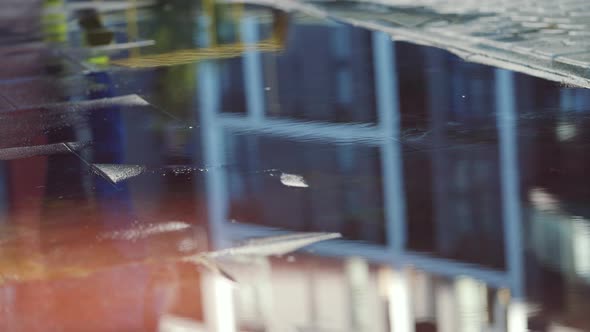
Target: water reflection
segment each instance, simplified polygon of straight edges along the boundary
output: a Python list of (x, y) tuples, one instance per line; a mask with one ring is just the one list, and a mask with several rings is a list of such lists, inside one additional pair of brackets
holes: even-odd
[[(392, 41), (386, 34), (264, 8), (203, 2), (188, 4), (168, 3), (159, 7), (103, 13), (103, 26), (118, 44), (153, 40), (153, 47), (85, 52), (84, 32), (72, 27), (56, 44), (0, 51), (21, 68), (1, 75), (0, 157), (18, 148), (69, 143), (66, 153), (38, 153), (0, 160), (0, 330), (96, 330), (315, 331), (581, 331), (590, 329), (586, 311), (590, 265), (590, 227), (586, 205), (590, 194), (584, 182), (590, 92), (463, 61), (443, 51)], [(232, 283), (225, 276), (167, 260), (180, 254), (227, 248), (251, 238), (292, 232), (341, 232), (344, 240), (323, 242), (284, 257), (249, 257), (219, 264), (238, 282)], [(29, 58), (15, 59), (23, 54), (59, 53), (48, 66), (60, 72), (50, 74)], [(79, 68), (93, 69), (92, 74), (82, 73)]]

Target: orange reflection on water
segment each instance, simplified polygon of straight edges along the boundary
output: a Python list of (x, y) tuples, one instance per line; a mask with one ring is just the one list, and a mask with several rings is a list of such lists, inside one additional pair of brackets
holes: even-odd
[[(8, 217), (11, 222), (0, 229), (0, 331), (145, 331), (156, 330), (159, 318), (165, 313), (202, 322), (201, 272), (195, 264), (177, 261), (181, 257), (205, 249), (204, 230), (194, 225), (179, 221), (146, 222), (130, 221), (123, 216), (119, 221), (116, 214), (101, 212), (93, 201), (71, 200), (42, 201), (43, 208), (35, 209), (35, 197), (27, 195), (27, 203), (21, 208), (13, 206)], [(110, 217), (109, 224), (123, 226), (106, 226), (101, 222)]]

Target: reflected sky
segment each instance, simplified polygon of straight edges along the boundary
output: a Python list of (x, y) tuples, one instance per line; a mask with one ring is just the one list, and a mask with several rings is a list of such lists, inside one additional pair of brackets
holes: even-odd
[[(263, 7), (205, 2), (168, 2), (135, 8), (68, 12), (43, 23), (38, 31), (25, 35), (10, 30), (0, 36), (0, 257), (0, 331), (103, 331), (511, 331), (589, 331), (587, 311), (590, 276), (590, 188), (584, 181), (590, 150), (590, 91), (464, 61), (442, 50), (393, 41), (387, 34)], [(182, 260), (183, 255), (233, 248), (250, 239), (293, 233), (340, 233), (343, 237), (312, 244), (296, 252), (221, 259), (212, 268), (198, 269)]]

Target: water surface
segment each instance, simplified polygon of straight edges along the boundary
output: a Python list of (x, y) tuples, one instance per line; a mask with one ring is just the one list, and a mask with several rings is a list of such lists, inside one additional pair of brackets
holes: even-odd
[[(269, 8), (207, 2), (190, 4), (172, 3), (100, 13), (98, 28), (95, 13), (70, 14), (27, 37), (11, 32), (1, 36), (0, 82), (0, 331), (179, 331), (183, 328), (211, 331), (524, 331), (587, 331), (590, 282), (590, 189), (584, 175), (590, 164), (590, 92), (491, 67), (468, 63), (444, 51), (395, 41), (383, 33)], [(246, 240), (296, 232), (342, 233), (342, 239), (323, 241), (289, 254), (242, 256), (217, 261), (224, 274), (185, 262), (182, 256), (238, 246)], [(105, 45), (126, 45), (105, 51)]]

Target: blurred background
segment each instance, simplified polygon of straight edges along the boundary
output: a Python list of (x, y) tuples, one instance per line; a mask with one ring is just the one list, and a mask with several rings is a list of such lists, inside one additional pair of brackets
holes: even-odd
[[(0, 331), (507, 331), (590, 331), (586, 308), (590, 300), (590, 188), (583, 178), (590, 161), (589, 90), (464, 60), (446, 50), (397, 40), (381, 29), (367, 29), (293, 7), (289, 12), (280, 6), (209, 1), (48, 1), (3, 3), (0, 14)], [(284, 256), (235, 257), (218, 263), (235, 281), (181, 261), (183, 255), (229, 248), (250, 239), (294, 232), (338, 232), (344, 238), (322, 242)], [(374, 17), (373, 13), (339, 3), (338, 10)]]

